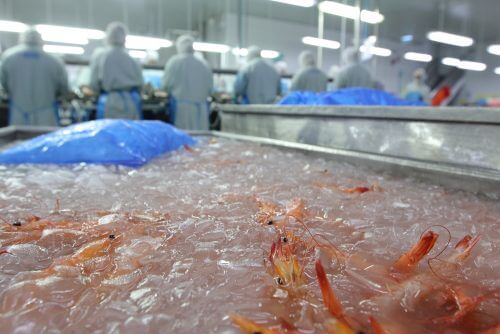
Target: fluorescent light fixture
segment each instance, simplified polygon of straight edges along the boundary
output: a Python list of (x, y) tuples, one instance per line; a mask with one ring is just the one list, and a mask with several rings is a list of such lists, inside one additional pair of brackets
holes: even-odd
[(105, 33), (103, 31), (92, 29), (80, 28), (60, 26), (48, 25), (38, 25), (34, 28), (41, 34), (53, 35), (53, 36), (61, 34), (69, 36), (70, 35), (76, 38), (98, 39), (102, 39), (105, 37)]
[(384, 20), (384, 16), (383, 15), (379, 13), (374, 11), (362, 10), (360, 14), (360, 20), (364, 22), (372, 24), (376, 24), (380, 23)]
[(43, 48), (44, 51), (50, 53), (61, 54), (65, 54), (80, 55), (84, 54), (84, 50), (82, 47), (72, 46), (52, 45), (44, 45)]
[(264, 58), (269, 59), (273, 59), (279, 57), (280, 53), (278, 51), (270, 50), (262, 50), (261, 53), (261, 57)]
[(416, 61), (421, 62), (428, 62), (432, 61), (432, 56), (428, 54), (413, 52), (408, 52), (404, 54), (404, 58), (408, 60)]
[(401, 42), (405, 43), (409, 43), (413, 41), (414, 37), (413, 35), (409, 34), (401, 36)]
[(378, 12), (366, 10), (362, 10), (358, 7), (348, 5), (332, 1), (323, 1), (318, 5), (319, 11), (329, 14), (344, 17), (355, 20), (359, 19), (364, 22), (374, 24), (380, 23), (384, 20), (384, 16)]
[[(280, 52), (273, 50), (262, 50), (261, 53), (261, 57), (268, 59), (273, 59), (279, 57), (280, 53)], [(236, 56), (246, 57), (248, 54), (248, 49), (246, 48), (232, 48), (232, 53)]]
[(467, 61), (461, 60), (457, 67), (464, 70), (481, 71), (482, 71), (486, 70), (487, 66), (486, 64), (478, 62), (471, 61)]
[(432, 31), (427, 34), (427, 38), (432, 41), (440, 43), (452, 45), (462, 47), (467, 47), (471, 46), (474, 42), (472, 38), (464, 36), (448, 33), (440, 31)]
[(322, 39), (314, 37), (308, 36), (302, 38), (302, 43), (309, 45), (325, 48), (333, 49), (337, 49), (340, 48), (340, 43), (336, 41), (332, 40)]
[(141, 59), (143, 59), (147, 57), (147, 52), (143, 50), (129, 50), (128, 53), (132, 58)]
[(280, 3), (298, 6), (303, 7), (311, 7), (315, 5), (316, 1), (314, 0), (271, 0), (271, 1)]
[(196, 42), (192, 45), (195, 51), (205, 52), (224, 53), (228, 52), (230, 49), (229, 45), (210, 43), (200, 42)]
[(352, 19), (359, 19), (360, 11), (359, 7), (352, 6), (344, 4), (331, 1), (324, 1), (319, 3), (318, 7), (320, 11), (328, 14), (335, 15)]
[(126, 39), (126, 48), (131, 49), (148, 50), (152, 50), (156, 51), (162, 48), (166, 48), (171, 46), (174, 44), (170, 41), (165, 39), (149, 37), (130, 35), (128, 35)]
[(232, 51), (232, 53), (236, 56), (246, 57), (248, 54), (248, 49), (246, 48), (233, 48)]
[(380, 47), (371, 46), (367, 45), (362, 45), (360, 48), (360, 52), (374, 55), (383, 57), (387, 57), (391, 55), (392, 53), (393, 52), (389, 49)]
[(20, 22), (14, 21), (4, 21), (0, 20), (0, 31), (7, 32), (20, 33), (26, 31), (28, 27), (26, 24)]
[(70, 34), (57, 34), (49, 33), (51, 34), (44, 33), (46, 34), (41, 34), (42, 40), (46, 42), (60, 43), (67, 44), (87, 45), (89, 41), (87, 38), (78, 35), (74, 36)]
[(500, 75), (500, 67), (498, 67), (494, 69), (494, 73)]
[(448, 66), (452, 66), (455, 67), (459, 65), (460, 61), (460, 59), (451, 57), (446, 57), (442, 59), (441, 63)]
[(487, 52), (494, 55), (500, 55), (500, 44), (493, 44), (489, 46), (488, 45)]

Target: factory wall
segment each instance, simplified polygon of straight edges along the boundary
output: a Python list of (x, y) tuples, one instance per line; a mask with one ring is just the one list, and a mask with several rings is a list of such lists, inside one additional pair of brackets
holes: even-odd
[[(295, 73), (299, 67), (298, 58), (301, 51), (308, 49), (316, 53), (316, 48), (302, 44), (301, 40), (304, 35), (317, 36), (317, 27), (251, 16), (246, 16), (244, 20), (244, 39), (246, 43), (243, 47), (254, 44), (264, 49), (270, 49), (282, 52), (290, 73)], [(394, 53), (389, 57), (375, 57), (364, 63), (372, 72), (376, 80), (380, 81), (387, 90), (397, 94), (401, 89), (411, 79), (413, 71), (417, 68), (426, 65), (404, 60), (401, 56), (408, 50), (428, 52), (428, 45), (408, 46), (402, 46), (401, 44), (381, 39), (378, 45), (392, 49)], [(230, 45), (238, 45), (238, 16), (233, 13), (227, 13), (222, 21), (221, 25), (207, 32), (213, 40), (223, 40)], [(334, 65), (340, 65), (341, 50), (323, 49), (323, 64), (322, 68), (326, 73)], [(222, 67), (234, 68), (238, 66), (238, 60), (233, 54), (227, 54), (221, 58)], [(340, 40), (340, 30), (329, 29), (324, 32), (327, 39)], [(352, 36), (347, 35), (346, 41), (352, 40)]]

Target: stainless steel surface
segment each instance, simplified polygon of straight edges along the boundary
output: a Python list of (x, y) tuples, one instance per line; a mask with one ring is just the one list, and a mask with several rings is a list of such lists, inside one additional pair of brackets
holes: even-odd
[[(445, 164), (438, 164), (379, 155), (332, 148), (259, 137), (212, 131), (194, 131), (189, 133), (195, 136), (212, 136), (273, 146), (283, 149), (298, 151), (311, 156), (349, 163), (359, 167), (365, 168), (382, 173), (387, 173), (397, 176), (410, 176), (425, 181), (446, 186), (452, 189), (459, 189), (483, 194), (495, 199), (500, 198), (500, 171), (476, 167)], [(27, 139), (54, 129), (52, 128), (14, 127), (0, 129), (0, 148), (13, 141)]]
[(462, 108), (382, 107), (320, 106), (266, 106), (256, 105), (249, 106), (221, 105), (222, 131), (227, 132), (269, 138), (339, 149), (439, 164), (447, 164), (474, 167), (496, 171), (500, 169), (500, 109)]

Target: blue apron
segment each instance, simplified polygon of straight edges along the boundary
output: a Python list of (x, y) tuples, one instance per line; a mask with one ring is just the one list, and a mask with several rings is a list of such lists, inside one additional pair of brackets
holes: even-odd
[[(24, 122), (23, 125), (45, 125), (43, 124), (33, 124), (33, 120), (32, 117), (36, 114), (40, 114), (41, 111), (47, 110), (47, 108), (40, 108), (32, 110), (24, 110), (18, 106), (11, 100), (9, 102), (9, 109), (8, 124), (12, 126), (12, 121), (13, 113), (21, 113)], [(52, 106), (53, 112), (55, 116), (56, 121), (56, 125), (59, 126), (60, 124), (60, 119), (58, 111), (59, 107), (59, 103), (56, 101), (54, 101)], [(44, 118), (43, 117), (39, 117), (39, 120)]]
[[(112, 93), (118, 93), (121, 97), (123, 101), (124, 107), (126, 112), (128, 112), (128, 105), (126, 99), (126, 94), (130, 96), (136, 108), (138, 119), (144, 119), (141, 105), (141, 97), (138, 89), (134, 88), (129, 90), (120, 90), (110, 92)], [(100, 95), (98, 100), (96, 114), (96, 119), (105, 119), (105, 111), (108, 98), (109, 92), (103, 91)]]

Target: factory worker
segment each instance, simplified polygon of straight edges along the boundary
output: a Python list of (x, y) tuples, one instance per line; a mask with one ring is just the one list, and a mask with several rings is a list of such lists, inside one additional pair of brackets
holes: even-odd
[(373, 88), (373, 82), (372, 77), (370, 73), (359, 61), (359, 53), (354, 47), (350, 47), (345, 49), (342, 55), (342, 59), (343, 65), (339, 71), (335, 79), (334, 85), (336, 89), (352, 87), (358, 87)]
[(407, 85), (403, 94), (404, 98), (410, 101), (419, 101), (429, 103), (430, 99), (430, 91), (429, 87), (425, 83), (426, 74), (425, 76), (425, 70), (419, 67), (414, 73), (412, 82)]
[(195, 56), (193, 46), (194, 40), (191, 36), (185, 35), (178, 38), (176, 42), (176, 46), (178, 54), (174, 56), (166, 63), (163, 78), (163, 87), (170, 96), (170, 117), (173, 124), (179, 128), (189, 130), (209, 130), (209, 115), (208, 98), (212, 92), (213, 88), (213, 79), (212, 72), (206, 63)]
[(291, 91), (302, 91), (321, 92), (326, 91), (328, 82), (327, 76), (316, 66), (316, 62), (313, 53), (309, 51), (303, 51), (299, 56), (299, 63), (301, 68), (298, 73), (293, 77), (291, 87)]
[(44, 52), (42, 48), (43, 44), (40, 34), (32, 27), (20, 35), (20, 45), (7, 50), (2, 57), (2, 64), (0, 70), (0, 81), (3, 88), (9, 97), (9, 125), (57, 126), (59, 122), (56, 99), (62, 96), (68, 92), (68, 77), (63, 62), (59, 59)]
[(115, 22), (108, 25), (106, 35), (106, 40), (107, 46), (99, 49), (94, 52), (90, 61), (90, 86), (94, 92), (99, 94), (96, 119), (109, 118), (136, 119), (142, 119), (141, 98), (140, 93), (143, 83), (142, 71), (140, 65), (130, 56), (125, 48), (125, 44), (127, 33), (127, 29), (123, 24)]
[(328, 73), (328, 75), (332, 80), (328, 85), (327, 87), (329, 91), (335, 89), (335, 83), (337, 80), (338, 74), (340, 71), (340, 67), (337, 65), (332, 65), (329, 70)]
[(234, 87), (234, 91), (236, 98), (241, 98), (243, 103), (258, 104), (269, 104), (274, 103), (277, 97), (280, 93), (280, 76), (275, 68), (261, 57), (261, 49), (255, 46), (253, 46), (248, 49), (247, 64), (238, 72)]

